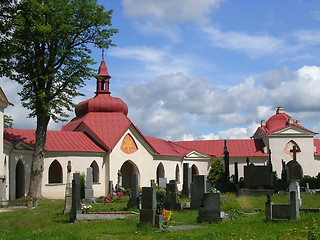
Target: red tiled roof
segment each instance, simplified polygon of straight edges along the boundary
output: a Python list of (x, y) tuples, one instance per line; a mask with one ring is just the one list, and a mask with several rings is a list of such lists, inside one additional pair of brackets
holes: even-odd
[[(263, 152), (264, 145), (262, 140), (258, 139), (252, 139), (244, 140), (246, 139), (241, 139), (237, 140), (227, 140), (227, 146), (229, 153), (229, 157), (259, 157), (268, 156), (268, 154)], [(222, 157), (224, 150), (224, 140), (201, 140), (197, 141), (188, 141), (172, 142), (181, 146), (191, 150), (195, 150), (202, 153), (212, 156)]]
[(78, 126), (83, 123), (87, 127), (96, 134), (97, 137), (107, 146), (108, 150), (112, 151), (116, 144), (122, 136), (132, 123), (126, 115), (122, 113), (92, 112), (80, 117), (77, 117), (70, 121), (69, 123), (62, 127), (61, 131), (75, 131)]
[(315, 151), (314, 155), (319, 156), (320, 156), (320, 139), (314, 139), (314, 146), (316, 147), (316, 151)]
[[(48, 151), (59, 151), (96, 152), (104, 152), (104, 150), (99, 147), (87, 137), (84, 133), (80, 132), (47, 131), (47, 136), (45, 150)], [(35, 143), (35, 130), (8, 129), (4, 129), (4, 139), (14, 145), (18, 144), (19, 142), (23, 142), (33, 147)]]
[(145, 138), (151, 147), (155, 150), (158, 155), (173, 156), (178, 156), (182, 157), (191, 151), (185, 149), (185, 148), (178, 146), (167, 141), (159, 138), (151, 137), (145, 137)]
[(268, 134), (276, 131), (280, 130), (289, 126), (295, 126), (308, 131), (311, 132), (312, 132), (299, 124), (295, 121), (293, 121), (290, 125), (288, 122), (290, 116), (284, 113), (278, 113), (269, 118), (267, 122), (266, 121), (266, 126), (260, 127), (258, 127)]

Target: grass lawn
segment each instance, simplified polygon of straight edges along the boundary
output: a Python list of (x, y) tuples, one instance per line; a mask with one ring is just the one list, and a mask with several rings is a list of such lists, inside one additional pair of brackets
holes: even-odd
[[(209, 224), (204, 223), (198, 224), (197, 221), (198, 212), (193, 210), (174, 211), (167, 228), (171, 226), (184, 225), (196, 225), (205, 226), (208, 228), (190, 231), (171, 232), (166, 229), (164, 231), (160, 231), (150, 226), (146, 226), (141, 228), (137, 228), (139, 217), (135, 216), (122, 220), (97, 221), (69, 223), (69, 215), (62, 214), (64, 207), (64, 200), (41, 200), (38, 207), (34, 209), (22, 208), (15, 208), (14, 210), (6, 212), (0, 212), (0, 239), (94, 239), (121, 239), (125, 240), (134, 239), (232, 239), (320, 239), (320, 213), (300, 212), (300, 217), (299, 221), (278, 220), (270, 222), (265, 222), (264, 204), (267, 197), (237, 197), (232, 194), (231, 195), (221, 195), (221, 206), (222, 210), (229, 213), (232, 220)], [(117, 203), (100, 204), (93, 206), (92, 211), (103, 211), (122, 210), (126, 206), (127, 198), (126, 198)], [(303, 208), (320, 208), (320, 195), (302, 195)], [(273, 202), (277, 204), (286, 204), (289, 198), (288, 195), (274, 195)], [(254, 211), (259, 213), (252, 216), (247, 216)]]

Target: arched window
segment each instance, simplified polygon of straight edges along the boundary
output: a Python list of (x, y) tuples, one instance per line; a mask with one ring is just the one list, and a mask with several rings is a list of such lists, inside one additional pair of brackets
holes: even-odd
[(284, 151), (286, 154), (293, 155), (293, 146), (297, 147), (296, 148), (296, 153), (300, 153), (301, 151), (300, 147), (298, 145), (295, 141), (291, 140), (286, 144), (286, 145), (284, 149)]
[(97, 163), (95, 162), (97, 161), (93, 161), (90, 166), (92, 168), (93, 182), (94, 183), (99, 183), (99, 168)]
[(24, 197), (25, 193), (25, 171), (23, 162), (19, 159), (16, 166), (16, 199), (23, 197)]
[(191, 169), (192, 175), (192, 182), (193, 180), (193, 176), (195, 175), (199, 175), (199, 171), (196, 165), (194, 163), (191, 168), (192, 170)]
[(165, 176), (165, 172), (164, 167), (162, 163), (159, 163), (158, 167), (157, 168), (157, 175), (156, 173), (157, 177), (156, 175), (157, 179), (157, 183), (159, 183), (159, 178), (164, 178)]
[(176, 183), (179, 183), (180, 181), (180, 172), (178, 164), (176, 165), (175, 178)]
[(63, 179), (63, 173), (61, 164), (56, 160), (54, 160), (51, 164), (49, 168), (49, 184), (52, 183), (62, 183)]

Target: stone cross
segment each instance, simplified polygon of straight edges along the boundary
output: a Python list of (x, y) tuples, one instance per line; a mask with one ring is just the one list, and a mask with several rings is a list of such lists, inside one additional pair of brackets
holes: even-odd
[(296, 146), (293, 146), (293, 149), (289, 151), (293, 153), (293, 161), (297, 161), (296, 156)]

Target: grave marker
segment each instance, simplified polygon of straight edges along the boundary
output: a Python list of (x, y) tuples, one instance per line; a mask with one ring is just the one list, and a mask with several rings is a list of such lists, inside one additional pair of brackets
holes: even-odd
[(190, 167), (189, 169), (189, 163), (183, 163), (183, 185), (182, 194), (187, 197), (190, 197), (190, 190), (191, 178), (192, 176), (191, 177), (192, 172)]
[(85, 203), (95, 203), (94, 196), (93, 198), (94, 193), (93, 186), (93, 177), (92, 168), (90, 167), (88, 168), (87, 169), (86, 175), (85, 190), (85, 199), (82, 201)]
[(75, 173), (73, 174), (72, 187), (72, 206), (70, 212), (70, 222), (74, 222), (76, 220), (77, 214), (81, 214), (82, 213), (80, 201), (80, 175), (79, 173)]
[(70, 213), (71, 208), (72, 204), (72, 191), (71, 174), (71, 161), (68, 161), (67, 170), (67, 180), (65, 192), (65, 205), (64, 214)]
[(200, 204), (198, 216), (197, 221), (200, 222), (207, 222), (211, 223), (217, 221), (221, 221), (224, 215), (220, 208), (220, 194), (214, 193), (204, 193)]
[(191, 209), (198, 209), (200, 205), (200, 200), (202, 199), (203, 195), (206, 191), (206, 176), (202, 175), (194, 175), (193, 177), (193, 181), (191, 184), (191, 201), (190, 205)]
[(131, 188), (130, 198), (127, 204), (127, 208), (130, 208), (136, 206), (139, 208), (139, 199), (140, 195), (138, 190), (138, 174), (132, 173), (131, 176), (131, 184), (130, 188)]
[(178, 203), (178, 193), (177, 184), (175, 180), (170, 180), (168, 184), (166, 184), (166, 196), (165, 209), (168, 210), (181, 210), (182, 208), (181, 203)]

